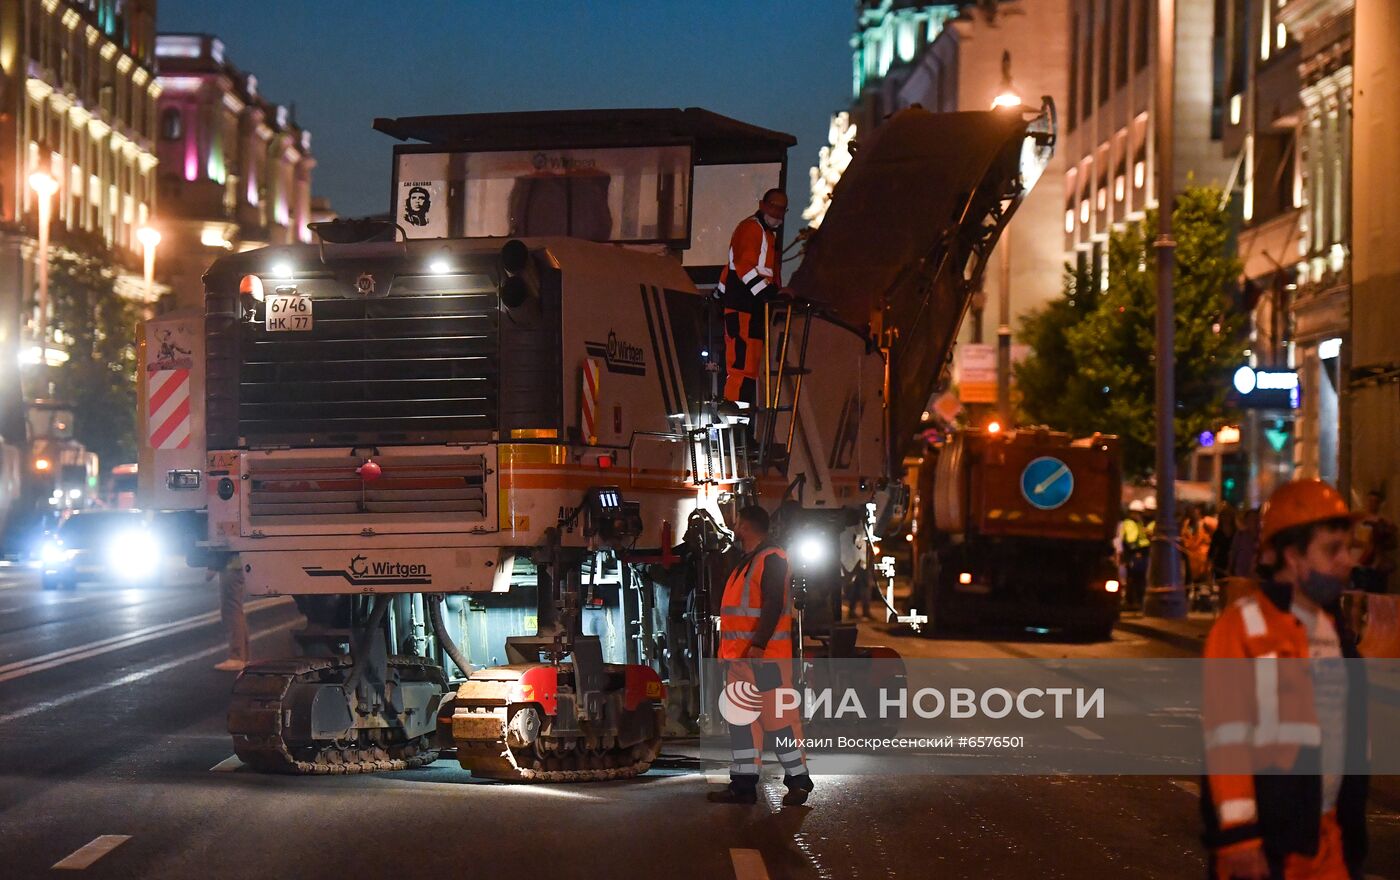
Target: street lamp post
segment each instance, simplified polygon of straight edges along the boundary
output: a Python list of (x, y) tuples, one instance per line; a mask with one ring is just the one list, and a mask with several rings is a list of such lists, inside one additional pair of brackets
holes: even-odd
[(154, 270), (156, 249), (161, 240), (161, 233), (156, 229), (150, 226), (142, 226), (137, 230), (136, 235), (143, 248), (144, 268), (144, 294), (149, 303), (154, 297)]
[(45, 171), (35, 171), (29, 175), (28, 183), (37, 196), (38, 236), (37, 274), (38, 278), (38, 317), (36, 329), (37, 342), (42, 356), (47, 346), (48, 287), (49, 281), (49, 238), (52, 210), (52, 198), (58, 189), (58, 181)]
[[(1011, 351), (1010, 309), (1011, 265), (1011, 238), (1008, 231), (1002, 238), (999, 248), (1002, 252), (1000, 285), (998, 299), (997, 378), (997, 414), (1001, 425), (1008, 426), (1012, 425), (1010, 397)], [(993, 109), (1019, 112), (1023, 102), (1013, 83), (1010, 72), (1011, 58), (1009, 51), (1004, 51), (1002, 61), (1002, 79), (999, 92), (992, 102)]]
[(1185, 592), (1182, 583), (1175, 510), (1174, 390), (1174, 302), (1173, 285), (1175, 241), (1172, 236), (1172, 217), (1174, 201), (1173, 113), (1175, 52), (1175, 0), (1158, 0), (1158, 61), (1155, 116), (1158, 227), (1155, 245), (1157, 269), (1156, 336), (1156, 486), (1157, 514), (1155, 531), (1150, 548), (1148, 585), (1143, 612), (1150, 616), (1180, 618), (1187, 614)]

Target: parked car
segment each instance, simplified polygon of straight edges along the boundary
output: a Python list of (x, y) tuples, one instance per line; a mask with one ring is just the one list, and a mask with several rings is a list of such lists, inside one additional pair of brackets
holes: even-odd
[(129, 584), (135, 586), (153, 586), (159, 582), (165, 557), (164, 540), (144, 512), (137, 510), (104, 510), (95, 509), (75, 512), (62, 521), (41, 551), (43, 589), (73, 589), (83, 580), (97, 580)]

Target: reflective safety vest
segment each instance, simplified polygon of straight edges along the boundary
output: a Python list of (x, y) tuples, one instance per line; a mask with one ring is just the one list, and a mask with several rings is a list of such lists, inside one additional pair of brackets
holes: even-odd
[(1257, 588), (1228, 606), (1210, 632), (1204, 652), (1206, 662), (1203, 709), (1203, 722), (1210, 795), (1220, 830), (1227, 836), (1250, 837), (1259, 817), (1254, 779), (1255, 773), (1290, 770), (1298, 764), (1300, 750), (1319, 748), (1323, 734), (1317, 718), (1309, 664), (1296, 662), (1309, 657), (1308, 637), (1304, 625), (1289, 611), (1280, 608)]
[(758, 314), (765, 294), (776, 293), (781, 286), (781, 267), (775, 233), (755, 214), (740, 222), (733, 233), (728, 253), (728, 261), (721, 274), (716, 291), (726, 308)]
[[(760, 618), (762, 607), (762, 578), (768, 560), (775, 557), (786, 562), (786, 556), (782, 549), (775, 547), (761, 548), (747, 563), (738, 566), (730, 575), (724, 590), (721, 609), (719, 657), (723, 659), (743, 658), (748, 650)], [(790, 569), (783, 585), (783, 609), (764, 651), (764, 658), (787, 659), (793, 658), (792, 637), (792, 605), (791, 576)]]

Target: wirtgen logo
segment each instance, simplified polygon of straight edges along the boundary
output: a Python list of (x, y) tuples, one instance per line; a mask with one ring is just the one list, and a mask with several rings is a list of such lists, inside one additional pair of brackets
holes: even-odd
[(373, 561), (362, 555), (354, 555), (345, 569), (327, 569), (320, 566), (303, 566), (304, 573), (310, 577), (326, 577), (341, 578), (354, 586), (431, 586), (432, 579), (427, 566), (421, 563), (408, 563), (393, 561)]
[(606, 343), (585, 341), (586, 351), (590, 357), (603, 359), (609, 372), (641, 376), (646, 374), (645, 354), (642, 348), (620, 339), (616, 332), (610, 330)]
[(762, 695), (753, 682), (741, 679), (732, 681), (725, 687), (718, 700), (719, 711), (722, 718), (731, 725), (742, 727), (751, 725), (757, 721), (761, 715)]

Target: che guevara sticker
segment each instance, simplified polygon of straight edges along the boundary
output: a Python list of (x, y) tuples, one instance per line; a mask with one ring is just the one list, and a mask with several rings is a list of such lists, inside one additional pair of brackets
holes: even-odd
[(408, 154), (399, 157), (398, 189), (395, 199), (395, 220), (408, 238), (444, 238), (448, 233), (447, 202), (445, 180), (446, 162), (442, 154)]

